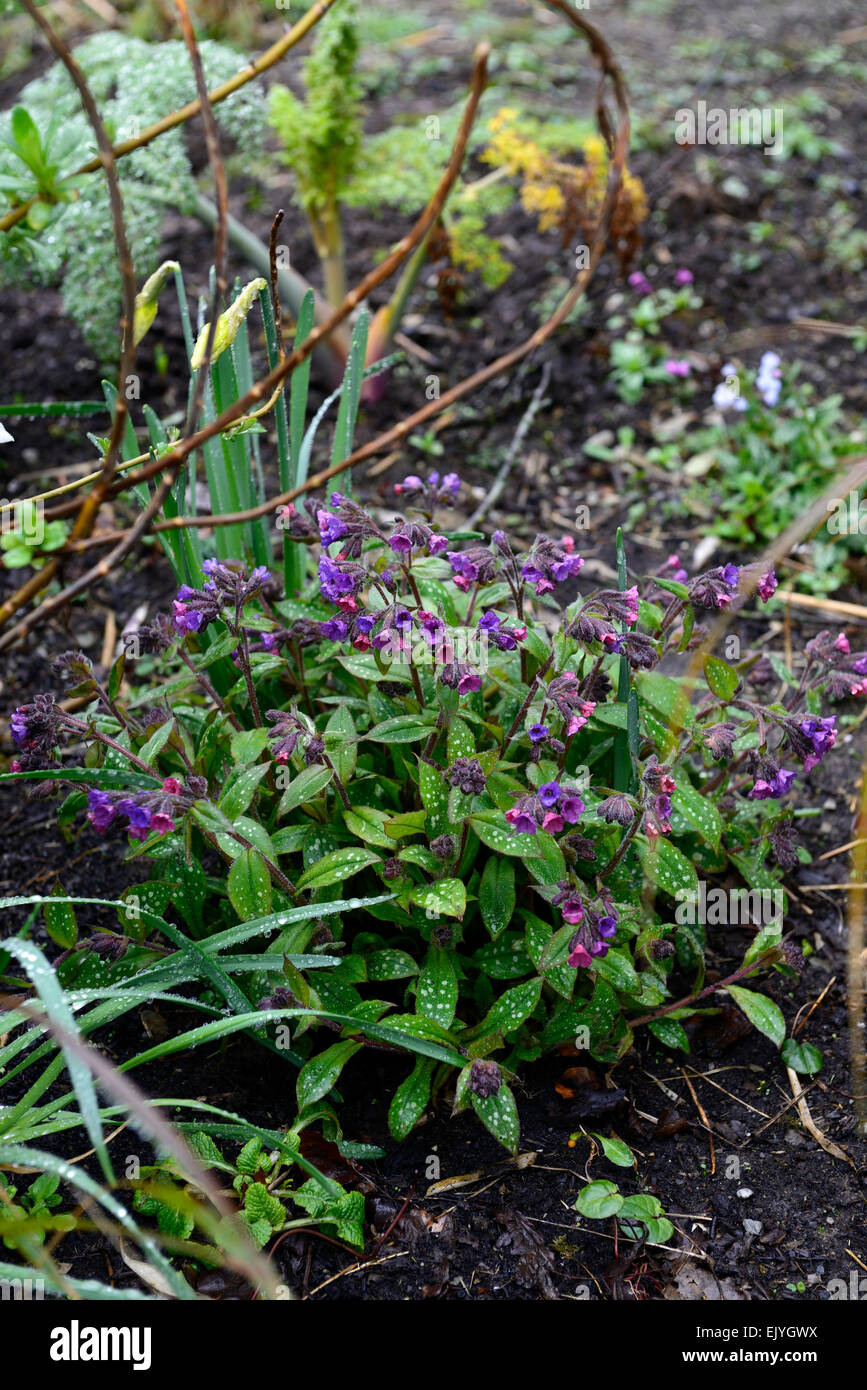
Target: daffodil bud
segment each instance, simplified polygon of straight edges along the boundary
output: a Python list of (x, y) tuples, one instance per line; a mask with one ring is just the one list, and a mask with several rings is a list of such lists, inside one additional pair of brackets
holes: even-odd
[[(246, 286), (231, 305), (218, 319), (210, 359), (212, 363), (231, 345), (260, 291), (266, 287), (266, 281), (258, 276)], [(206, 323), (200, 331), (191, 359), (191, 366), (194, 371), (201, 366), (204, 360), (210, 329), (210, 323)]]
[(158, 296), (170, 274), (179, 269), (178, 263), (172, 260), (163, 262), (153, 274), (147, 279), (135, 300), (133, 332), (136, 347), (146, 334), (156, 317)]

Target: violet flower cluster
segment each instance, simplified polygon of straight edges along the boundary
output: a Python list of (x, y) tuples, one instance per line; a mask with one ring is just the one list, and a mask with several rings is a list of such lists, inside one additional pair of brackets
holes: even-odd
[(96, 830), (104, 834), (115, 821), (127, 820), (126, 831), (132, 839), (144, 841), (152, 834), (163, 835), (173, 832), (180, 799), (190, 803), (193, 798), (184, 796), (184, 788), (176, 778), (168, 777), (163, 782), (161, 791), (112, 792), (101, 789), (91, 789), (88, 794), (88, 819)]

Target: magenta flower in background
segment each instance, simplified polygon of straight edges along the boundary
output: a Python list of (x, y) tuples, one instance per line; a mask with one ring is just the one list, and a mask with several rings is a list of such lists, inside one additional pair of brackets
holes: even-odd
[(693, 283), (694, 277), (692, 273), (688, 268), (682, 267), (675, 272), (674, 279), (675, 286), (684, 286)]
[(691, 369), (690, 363), (684, 359), (667, 359), (664, 363), (664, 369), (669, 375), (682, 378), (685, 378), (689, 376)]
[(772, 570), (760, 577), (757, 587), (757, 591), (760, 597), (763, 602), (768, 602), (778, 587), (778, 583), (774, 571)]

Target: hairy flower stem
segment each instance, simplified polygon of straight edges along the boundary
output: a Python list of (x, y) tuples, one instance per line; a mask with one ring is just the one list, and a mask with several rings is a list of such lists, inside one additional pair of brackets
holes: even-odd
[(502, 755), (505, 756), (511, 743), (519, 730), (535, 697), (538, 685), (553, 663), (554, 655), (552, 651), (534, 676), (527, 694), (502, 744)]
[[(267, 856), (242, 835), (234, 830), (223, 831), (246, 849), (255, 849), (262, 859), (276, 885), (283, 891), (293, 898), (298, 896), (298, 889)], [(215, 850), (228, 860), (232, 857), (220, 849), (216, 834), (199, 825), (202, 834)]]
[(610, 861), (598, 875), (599, 879), (603, 881), (611, 874), (624, 857), (641, 823), (642, 817), (637, 811), (635, 817), (623, 836), (616, 852)]
[(778, 948), (774, 945), (747, 965), (743, 965), (730, 975), (698, 991), (657, 1009), (636, 1019), (628, 1019), (629, 1027), (634, 1028), (656, 1020), (678, 1009), (687, 1007), (716, 992), (721, 990), (743, 978), (751, 975), (764, 965), (773, 963), (778, 957)]
[(323, 751), (320, 756), (323, 762), (332, 770), (333, 776), (333, 782), (343, 804), (345, 809), (351, 810), (351, 805), (343, 783), (330, 757)]
[(442, 709), (440, 709), (435, 727), (433, 729), (426, 743), (421, 755), (421, 760), (425, 762), (431, 762), (433, 752), (439, 739), (441, 733), (445, 725), (444, 717)]
[(150, 777), (159, 776), (158, 772), (138, 757), (132, 752), (103, 732), (94, 728), (66, 714), (64, 721), (67, 727), (78, 733), (85, 734), (91, 737), (118, 752), (140, 771)]
[(249, 643), (245, 630), (239, 629), (236, 633), (240, 643), (238, 652), (250, 703), (251, 711), (254, 723), (259, 728), (264, 727), (253, 682), (250, 661)]
[(204, 672), (197, 669), (183, 646), (179, 646), (178, 653), (181, 659), (193, 675), (197, 682), (216, 706), (226, 717), (233, 728), (239, 732), (243, 731), (243, 727), (214, 687)]

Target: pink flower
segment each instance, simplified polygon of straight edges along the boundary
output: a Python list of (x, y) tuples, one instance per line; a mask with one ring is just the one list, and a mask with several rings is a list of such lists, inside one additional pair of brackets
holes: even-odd
[(568, 898), (562, 906), (562, 915), (567, 922), (574, 925), (579, 923), (583, 920), (584, 914), (583, 907), (579, 899), (575, 898)]
[(573, 949), (568, 958), (568, 965), (574, 968), (588, 968), (592, 963), (592, 958), (583, 946), (579, 944)]
[(167, 777), (163, 783), (163, 790), (173, 795), (181, 794), (182, 790), (181, 784), (175, 777)]
[(847, 635), (841, 632), (836, 639), (834, 645), (837, 650), (844, 654), (850, 654), (850, 644)]
[(692, 273), (689, 269), (684, 267), (677, 270), (674, 276), (674, 281), (675, 285), (680, 286), (687, 285), (693, 283), (694, 277)]
[(548, 811), (543, 818), (542, 825), (542, 829), (550, 833), (556, 833), (564, 829), (564, 822), (561, 816), (553, 811)]
[(664, 363), (664, 369), (670, 375), (682, 378), (689, 376), (691, 369), (690, 363), (683, 359), (667, 359)]
[(768, 602), (777, 588), (778, 584), (774, 571), (772, 570), (761, 576), (758, 582), (757, 589), (759, 596), (763, 602)]
[[(164, 813), (158, 812), (151, 815), (150, 828), (151, 831), (158, 834), (164, 834), (173, 831), (175, 827), (172, 818)], [(141, 838), (145, 838), (143, 834)]]

